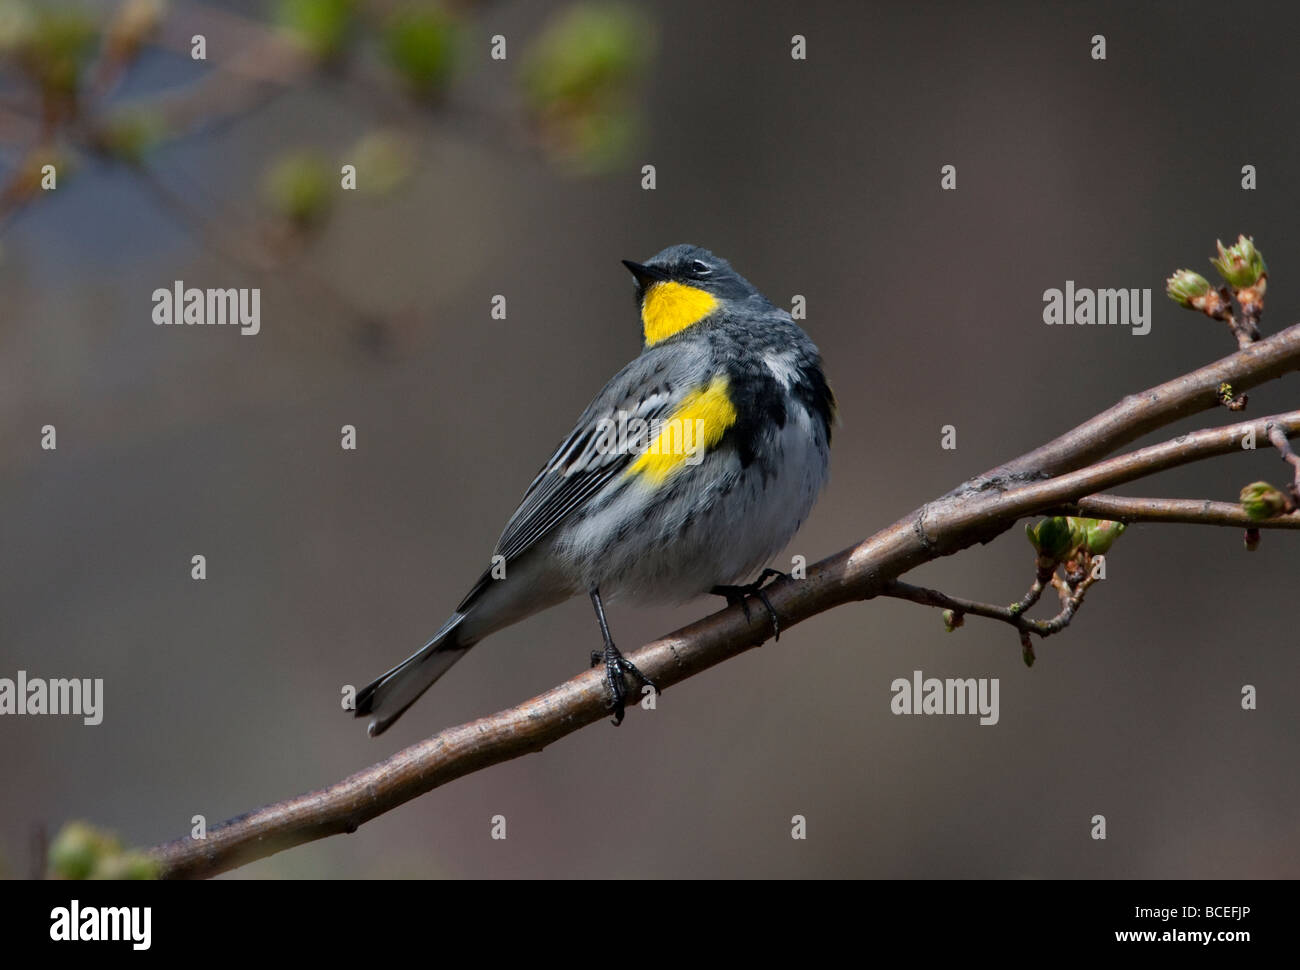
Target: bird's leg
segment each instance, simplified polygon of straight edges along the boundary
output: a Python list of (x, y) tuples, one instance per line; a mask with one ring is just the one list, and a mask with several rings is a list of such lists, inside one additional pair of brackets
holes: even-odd
[(778, 615), (763, 589), (768, 580), (776, 577), (789, 578), (788, 574), (772, 568), (765, 568), (757, 579), (751, 583), (737, 586), (723, 585), (716, 586), (711, 590), (711, 594), (725, 597), (729, 605), (740, 604), (747, 622), (750, 618), (747, 597), (752, 595), (758, 597), (766, 609), (772, 622), (775, 640), (779, 640), (780, 628)]
[(613, 725), (620, 725), (624, 717), (626, 697), (625, 674), (629, 674), (638, 682), (657, 690), (653, 682), (639, 671), (637, 667), (623, 656), (612, 640), (598, 589), (593, 589), (590, 594), (604, 641), (604, 650), (591, 652), (591, 666), (595, 667), (603, 661), (605, 668), (606, 680), (611, 697), (608, 707), (613, 713)]

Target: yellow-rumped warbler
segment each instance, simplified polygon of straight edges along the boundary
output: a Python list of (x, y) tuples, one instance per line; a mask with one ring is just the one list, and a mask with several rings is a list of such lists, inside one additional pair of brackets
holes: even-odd
[(760, 587), (773, 570), (746, 586), (731, 585), (752, 574), (793, 537), (826, 480), (835, 401), (824, 377), (818, 350), (787, 312), (774, 306), (724, 260), (699, 247), (680, 245), (667, 248), (644, 264), (623, 261), (634, 276), (644, 333), (644, 350), (605, 385), (530, 485), (496, 545), (493, 567), (486, 571), (427, 645), (357, 693), (355, 715), (370, 717), (369, 734), (381, 734), (431, 685), (475, 644), (490, 634), (583, 592), (591, 596), (605, 648), (592, 654), (592, 665), (604, 661), (615, 724), (623, 718), (626, 674), (647, 682), (613, 644), (602, 602), (623, 595), (643, 602), (681, 600), (711, 591), (736, 602), (753, 593), (762, 599), (779, 634), (778, 620)]

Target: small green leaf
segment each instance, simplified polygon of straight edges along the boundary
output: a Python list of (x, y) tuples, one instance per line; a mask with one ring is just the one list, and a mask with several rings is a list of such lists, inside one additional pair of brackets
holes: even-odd
[(1090, 554), (1099, 555), (1107, 553), (1115, 541), (1127, 528), (1126, 524), (1116, 521), (1087, 518), (1080, 518), (1075, 520), (1082, 528), (1084, 539), (1083, 544)]
[(1223, 278), (1236, 290), (1254, 286), (1267, 271), (1262, 255), (1255, 247), (1252, 239), (1240, 234), (1238, 240), (1233, 246), (1225, 248), (1221, 241), (1217, 241), (1218, 257), (1210, 260)]

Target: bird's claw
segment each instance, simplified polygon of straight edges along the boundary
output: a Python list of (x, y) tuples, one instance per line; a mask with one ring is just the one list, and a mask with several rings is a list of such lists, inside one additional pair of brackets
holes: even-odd
[(613, 714), (612, 723), (616, 726), (620, 725), (624, 718), (627, 695), (625, 676), (629, 675), (642, 686), (649, 686), (657, 692), (657, 688), (653, 681), (648, 678), (610, 642), (604, 652), (592, 651), (592, 667), (603, 661), (605, 665), (606, 682), (611, 698), (606, 708)]
[(779, 617), (763, 588), (769, 579), (776, 577), (789, 578), (787, 574), (771, 568), (765, 568), (756, 581), (747, 584), (736, 586), (717, 585), (710, 591), (714, 594), (724, 596), (730, 606), (740, 605), (747, 622), (751, 619), (747, 597), (754, 596), (758, 598), (768, 612), (772, 625), (775, 640), (779, 641), (780, 631)]

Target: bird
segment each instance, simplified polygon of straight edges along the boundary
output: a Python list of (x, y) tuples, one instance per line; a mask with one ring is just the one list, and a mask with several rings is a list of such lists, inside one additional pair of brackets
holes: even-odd
[(828, 479), (830, 442), (837, 404), (823, 371), (821, 353), (787, 311), (774, 305), (723, 259), (704, 248), (682, 243), (666, 248), (643, 263), (622, 260), (632, 275), (642, 331), (642, 351), (606, 383), (539, 471), (501, 533), (488, 567), (425, 646), (355, 693), (354, 716), (369, 717), (368, 734), (380, 736), (461, 657), (487, 636), (578, 595), (591, 598), (604, 646), (591, 654), (592, 667), (604, 663), (610, 717), (617, 726), (624, 718), (628, 679), (654, 686), (619, 650), (611, 635), (604, 604), (622, 599), (642, 604), (682, 602), (711, 592), (748, 609), (746, 596), (760, 598), (779, 638), (779, 619), (762, 588), (779, 571), (766, 567), (756, 581), (742, 583), (786, 546), (806, 518)]

